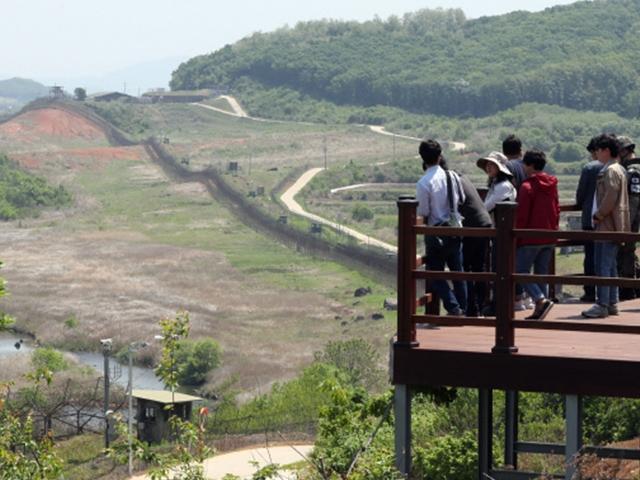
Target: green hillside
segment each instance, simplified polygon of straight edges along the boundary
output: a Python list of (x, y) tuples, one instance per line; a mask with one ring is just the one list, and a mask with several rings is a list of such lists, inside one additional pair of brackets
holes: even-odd
[(485, 116), (528, 102), (553, 104), (580, 110), (613, 111), (626, 116), (637, 116), (640, 111), (640, 86), (637, 79), (640, 66), (640, 0), (612, 0), (592, 2), (579, 2), (568, 6), (554, 7), (538, 13), (516, 12), (505, 15), (467, 20), (461, 10), (424, 10), (385, 20), (377, 19), (362, 23), (325, 20), (303, 23), (269, 33), (258, 33), (210, 54), (192, 58), (174, 71), (171, 89), (191, 89), (218, 86), (234, 87), (251, 82), (266, 87), (285, 87), (315, 98), (339, 104), (364, 106), (383, 105), (393, 106), (414, 112), (453, 116)]

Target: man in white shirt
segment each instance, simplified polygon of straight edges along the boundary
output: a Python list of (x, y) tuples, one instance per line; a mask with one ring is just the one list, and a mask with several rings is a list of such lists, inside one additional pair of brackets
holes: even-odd
[[(417, 214), (424, 217), (427, 224), (431, 226), (450, 226), (454, 224), (461, 225), (461, 219), (458, 208), (465, 199), (458, 175), (452, 171), (446, 171), (439, 166), (442, 149), (438, 142), (434, 140), (427, 140), (420, 143), (419, 152), (425, 173), (416, 184), (416, 198), (419, 202)], [(426, 244), (426, 266), (428, 270), (443, 271), (446, 264), (450, 271), (462, 271), (462, 243), (460, 237), (449, 237), (427, 236), (425, 240)], [(449, 315), (462, 316), (466, 308), (467, 299), (466, 282), (453, 282), (454, 288), (453, 292), (446, 281), (442, 280), (432, 281), (432, 288), (442, 300), (445, 308)]]

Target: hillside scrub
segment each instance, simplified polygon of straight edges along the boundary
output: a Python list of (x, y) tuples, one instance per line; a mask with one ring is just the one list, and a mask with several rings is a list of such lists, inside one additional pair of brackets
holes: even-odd
[(266, 86), (287, 87), (306, 95), (335, 103), (364, 106), (391, 105), (415, 112), (455, 116), (464, 115), (485, 116), (528, 102), (553, 104), (581, 110), (612, 110), (627, 116), (637, 116), (639, 99), (637, 22), (640, 18), (640, 4), (632, 0), (611, 0), (602, 2), (579, 2), (534, 13), (520, 11), (498, 16), (468, 20), (460, 9), (423, 10), (384, 20), (377, 18), (363, 23), (328, 20), (303, 22), (268, 33), (256, 33), (210, 54), (195, 57), (184, 63), (173, 73), (171, 88), (175, 90), (219, 86), (234, 87), (241, 78), (247, 77)]
[(9, 220), (25, 216), (34, 213), (37, 208), (48, 207), (62, 207), (71, 203), (71, 196), (63, 186), (51, 187), (43, 178), (36, 176), (21, 169), (5, 155), (0, 154), (0, 219)]

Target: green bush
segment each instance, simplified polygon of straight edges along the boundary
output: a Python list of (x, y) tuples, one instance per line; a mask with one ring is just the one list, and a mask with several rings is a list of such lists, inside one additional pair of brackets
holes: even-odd
[(65, 370), (69, 367), (68, 363), (64, 358), (62, 353), (52, 348), (46, 347), (41, 347), (36, 349), (32, 352), (31, 359), (32, 363), (36, 369), (46, 369), (52, 372), (56, 372)]
[(367, 206), (363, 204), (358, 204), (353, 207), (352, 212), (352, 218), (358, 222), (366, 220), (371, 220), (374, 216), (372, 209)]
[(211, 339), (197, 340), (199, 341), (183, 340), (179, 342), (176, 354), (176, 365), (178, 373), (178, 380), (181, 385), (199, 385), (204, 383), (209, 372), (218, 367), (221, 361), (221, 349), (218, 343)]
[(6, 156), (0, 154), (0, 219), (5, 220), (15, 219), (26, 214), (39, 207), (61, 207), (71, 203), (71, 195), (61, 186), (55, 187), (49, 186), (44, 179), (22, 170)]
[(434, 438), (428, 447), (416, 447), (414, 458), (414, 471), (418, 472), (419, 478), (426, 478), (430, 480), (472, 480), (477, 478), (477, 443), (473, 432), (466, 432), (461, 435), (446, 435)]

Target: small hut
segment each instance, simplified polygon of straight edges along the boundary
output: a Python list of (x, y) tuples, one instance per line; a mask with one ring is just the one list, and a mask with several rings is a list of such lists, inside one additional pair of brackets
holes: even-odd
[[(202, 398), (181, 393), (162, 390), (141, 390), (133, 389), (132, 396), (136, 399), (137, 405), (137, 410), (136, 417), (138, 424), (138, 439), (150, 443), (159, 443), (170, 438), (170, 428), (169, 421), (170, 415), (175, 415), (184, 420), (190, 419), (191, 415), (193, 402), (202, 401)], [(174, 408), (171, 410), (166, 409), (165, 406), (173, 404)]]

